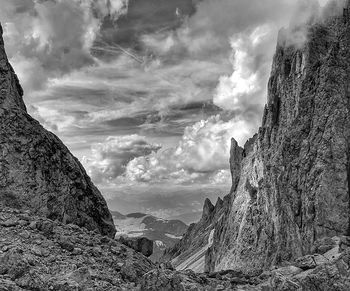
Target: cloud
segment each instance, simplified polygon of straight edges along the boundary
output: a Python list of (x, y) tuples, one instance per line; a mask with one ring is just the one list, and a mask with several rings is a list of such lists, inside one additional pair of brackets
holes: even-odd
[[(198, 4), (196, 13), (185, 22), (183, 26), (176, 30), (143, 35), (142, 40), (145, 46), (153, 52), (158, 63), (156, 71), (163, 80), (169, 80), (172, 72), (175, 78), (181, 74), (181, 70), (189, 70), (194, 76), (197, 72), (191, 67), (184, 65), (190, 61), (203, 64), (205, 57), (210, 56), (211, 60), (217, 59), (215, 53), (222, 59), (229, 51), (233, 52), (230, 59), (227, 55), (227, 62), (232, 65), (232, 75), (221, 75), (213, 99), (214, 104), (231, 113), (225, 117), (225, 113), (198, 122), (185, 128), (183, 136), (176, 146), (144, 156), (136, 157), (127, 164), (123, 179), (119, 176), (119, 182), (126, 183), (130, 182), (159, 183), (166, 181), (181, 185), (199, 183), (205, 181), (214, 184), (221, 183), (229, 178), (228, 161), (231, 136), (236, 138), (242, 146), (246, 139), (250, 137), (260, 122), (262, 109), (266, 99), (266, 87), (279, 27), (290, 23), (289, 15), (298, 14), (298, 20), (294, 19), (293, 25), (307, 20), (317, 2), (301, 2), (297, 5), (295, 1), (287, 0), (281, 1), (271, 0), (248, 3), (241, 1), (229, 1), (223, 0), (219, 4), (210, 0), (204, 0)], [(157, 102), (149, 102), (157, 106), (152, 109), (159, 112), (169, 110), (175, 104), (184, 103), (201, 97), (193, 96), (185, 99), (180, 88), (179, 92), (168, 92), (169, 97), (161, 99)], [(180, 60), (179, 70), (173, 70), (177, 66), (171, 62), (176, 59)], [(111, 111), (106, 113), (101, 116), (112, 116)], [(190, 87), (183, 83), (188, 93)], [(304, 8), (300, 14), (300, 7)], [(145, 128), (150, 126), (140, 125)]]
[[(158, 1), (160, 5), (148, 5), (156, 1), (92, 0), (0, 0), (0, 18), (4, 26), (7, 50), (24, 86), (29, 110), (48, 128), (58, 134), (76, 155), (82, 159), (93, 179), (113, 205), (123, 205), (131, 211), (160, 211), (166, 215), (201, 210), (201, 202), (205, 196), (214, 197), (229, 191), (231, 181), (228, 162), (231, 136), (236, 138), (241, 145), (258, 129), (266, 97), (266, 87), (279, 28), (290, 24), (290, 18), (299, 6), (297, 0), (203, 0), (199, 1), (177, 0)], [(306, 17), (315, 1), (304, 1)], [(180, 4), (184, 13), (176, 14), (176, 9)], [(338, 1), (333, 4), (339, 10)], [(304, 13), (296, 14), (303, 19)]]
[(134, 159), (129, 162), (126, 167), (125, 179), (132, 182), (161, 183), (167, 182), (182, 185), (197, 183), (220, 184), (228, 183), (230, 179), (228, 158), (230, 150), (230, 139), (234, 134), (240, 143), (247, 139), (251, 130), (242, 120), (234, 119), (227, 121), (222, 120), (220, 116), (213, 116), (207, 120), (203, 120), (185, 129), (185, 133), (177, 146), (163, 151), (155, 152), (148, 156), (142, 156)]
[(1, 9), (0, 18), (4, 27), (4, 38), (9, 57), (19, 75), (25, 90), (29, 92), (43, 88), (48, 80), (95, 63), (90, 51), (100, 27), (102, 18), (107, 15), (113, 15), (117, 16), (126, 12), (127, 1), (105, 0), (88, 0), (84, 1), (74, 0), (35, 1), (31, 0), (0, 0)]
[(213, 99), (214, 103), (222, 108), (229, 110), (241, 110), (251, 104), (261, 104), (264, 100), (266, 85), (268, 74), (267, 72), (272, 60), (263, 54), (266, 50), (266, 45), (270, 43), (275, 37), (271, 32), (272, 28), (267, 25), (258, 27), (249, 33), (242, 33), (236, 36), (231, 39), (231, 46), (233, 51), (232, 62), (234, 71), (231, 76), (222, 76), (217, 87), (216, 92)]
[(95, 182), (100, 184), (101, 183), (115, 179), (124, 173), (126, 169), (125, 168), (128, 163), (135, 158), (149, 155), (154, 152), (156, 152), (160, 149), (160, 145), (149, 144), (144, 137), (136, 135), (129, 135), (127, 136), (110, 137), (106, 139), (104, 143), (99, 143), (92, 146), (92, 153), (91, 157), (83, 159), (83, 162), (87, 168), (90, 175)]

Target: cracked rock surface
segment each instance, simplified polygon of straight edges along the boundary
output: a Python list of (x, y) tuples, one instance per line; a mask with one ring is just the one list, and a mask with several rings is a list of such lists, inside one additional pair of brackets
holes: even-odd
[[(307, 34), (307, 41), (302, 45), (295, 46), (289, 37), (300, 28), (291, 28), (280, 32), (268, 87), (268, 101), (265, 107), (262, 124), (257, 134), (246, 143), (242, 151), (233, 139), (230, 161), (233, 185), (228, 206), (220, 220), (210, 221), (207, 225), (215, 224), (213, 243), (206, 253), (206, 270), (212, 272), (229, 269), (254, 276), (271, 268), (314, 253), (319, 248), (320, 240), (349, 235), (350, 223), (350, 44), (350, 19), (343, 18), (343, 9), (338, 14), (313, 22), (302, 28)], [(193, 229), (200, 228), (201, 221), (197, 226), (193, 226), (178, 245), (197, 245), (198, 238), (190, 233)], [(338, 266), (325, 264), (322, 268), (315, 268), (306, 278), (310, 279), (314, 271), (321, 272), (332, 272), (344, 274)], [(297, 266), (303, 269), (303, 263), (310, 267), (314, 258), (309, 257)], [(178, 258), (187, 251), (172, 250), (167, 252)], [(322, 244), (323, 251), (331, 246), (327, 244)], [(310, 288), (304, 290), (330, 290)]]
[(2, 29), (0, 24), (0, 207), (8, 206), (18, 208), (29, 209), (35, 213), (66, 223), (73, 223), (91, 229), (96, 229), (104, 235), (114, 236), (115, 232), (113, 221), (105, 200), (99, 191), (93, 184), (80, 163), (69, 151), (65, 145), (53, 134), (45, 129), (27, 113), (22, 97), (24, 93), (16, 75), (6, 56), (2, 35)]
[(49, 290), (62, 291), (79, 290), (83, 291), (88, 290), (139, 290), (139, 282), (144, 274), (155, 268), (154, 264), (145, 257), (113, 239), (101, 235), (96, 231), (90, 231), (72, 224), (67, 225), (41, 217), (33, 216), (28, 212), (10, 208), (0, 209), (0, 291), (35, 290)]
[(216, 290), (251, 291), (317, 291), (321, 290), (328, 291), (345, 291), (350, 290), (350, 238), (345, 236), (339, 237), (326, 237), (321, 240), (317, 241), (317, 246), (311, 254), (300, 257), (290, 262), (284, 262), (279, 266), (274, 266), (258, 274), (250, 274), (239, 271), (230, 270), (226, 270), (210, 273), (198, 274), (190, 270), (184, 271), (160, 270), (162, 269), (153, 270), (144, 275), (141, 284), (142, 290), (152, 291), (161, 290), (171, 291), (172, 290), (203, 290), (207, 291)]

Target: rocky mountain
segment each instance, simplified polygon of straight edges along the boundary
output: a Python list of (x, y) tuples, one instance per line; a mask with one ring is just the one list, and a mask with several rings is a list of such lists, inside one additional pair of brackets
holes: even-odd
[[(260, 274), (265, 270), (270, 270), (272, 266), (296, 266), (299, 258), (317, 252), (317, 248), (323, 241), (349, 234), (350, 204), (350, 58), (350, 5), (346, 4), (349, 8), (345, 8), (323, 11), (320, 16), (309, 21), (307, 25), (293, 27), (280, 31), (270, 79), (268, 85), (268, 100), (259, 132), (241, 148), (233, 139), (230, 162), (232, 175), (232, 189), (222, 210), (223, 216), (220, 220), (214, 215), (211, 221), (191, 226), (181, 242), (166, 253), (172, 258), (178, 258), (185, 253), (186, 246), (198, 246), (196, 250), (205, 245), (208, 234), (200, 238), (195, 233), (209, 225), (214, 229), (212, 242), (205, 254), (205, 270), (210, 272), (228, 269), (250, 275)], [(265, 290), (336, 290), (316, 282), (310, 289), (292, 279), (296, 286)], [(213, 206), (204, 206), (204, 216), (212, 212)], [(301, 43), (295, 36), (305, 35), (306, 41)], [(338, 290), (348, 290), (343, 285)], [(350, 274), (339, 275), (339, 279)], [(324, 280), (330, 280), (326, 274)], [(189, 267), (196, 266), (193, 262)]]
[(0, 24), (0, 203), (1, 207), (7, 206), (17, 208), (30, 209), (33, 213), (66, 223), (73, 223), (91, 230), (96, 229), (103, 234), (113, 237), (115, 233), (115, 229), (112, 218), (105, 201), (101, 194), (93, 184), (80, 163), (54, 134), (46, 130), (28, 114), (23, 99), (23, 91), (16, 75), (6, 56), (2, 35), (2, 29)]
[(183, 234), (185, 233), (188, 227), (186, 224), (179, 220), (167, 220), (158, 218), (151, 215), (140, 213), (133, 213), (125, 215), (115, 211), (111, 211), (114, 221), (114, 223), (117, 229), (116, 237), (124, 236), (132, 238), (141, 237), (147, 238), (153, 241), (153, 253), (150, 257), (151, 260), (158, 261), (165, 249), (171, 247), (181, 239)]
[[(232, 192), (214, 206), (209, 200), (205, 201), (202, 217), (198, 224), (192, 224), (180, 242), (166, 252), (166, 258), (173, 260), (177, 270), (167, 263), (156, 265), (142, 255), (113, 239), (115, 231), (111, 215), (102, 196), (93, 185), (80, 164), (54, 135), (45, 130), (27, 114), (22, 98), (23, 93), (16, 76), (6, 57), (3, 42), (0, 37), (0, 167), (0, 291), (43, 290), (230, 290), (256, 291), (309, 290), (350, 291), (350, 42), (350, 0), (344, 10), (335, 9), (309, 21), (306, 27), (294, 27), (280, 32), (268, 88), (268, 99), (260, 131), (241, 148), (233, 139), (230, 161), (232, 177)], [(163, 222), (151, 217), (146, 223), (154, 229), (163, 227)], [(131, 214), (129, 218), (143, 221), (149, 216), (141, 214)], [(305, 42), (299, 42), (301, 34), (307, 37)], [(194, 270), (207, 272), (198, 275)], [(115, 215), (122, 220), (122, 214)]]
[(223, 219), (225, 212), (228, 208), (230, 197), (226, 196), (223, 201), (220, 197), (214, 206), (209, 199), (206, 199), (204, 204), (202, 216), (199, 222), (191, 224), (183, 238), (172, 247), (165, 250), (161, 260), (166, 261), (171, 261), (172, 266), (181, 271), (189, 269), (202, 274), (205, 270), (205, 254), (212, 245), (213, 241), (213, 237), (216, 225)]

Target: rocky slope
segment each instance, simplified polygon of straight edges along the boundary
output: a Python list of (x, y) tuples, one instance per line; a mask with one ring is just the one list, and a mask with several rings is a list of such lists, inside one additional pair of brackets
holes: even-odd
[(225, 211), (228, 210), (230, 197), (226, 196), (223, 200), (219, 197), (214, 207), (209, 199), (206, 199), (203, 210), (202, 217), (198, 223), (191, 224), (183, 238), (172, 247), (165, 250), (162, 259), (164, 261), (171, 261), (171, 263), (178, 271), (189, 269), (199, 273), (206, 271), (205, 266), (205, 254), (213, 242), (213, 236), (215, 228), (224, 216)]
[(0, 24), (0, 207), (8, 206), (29, 209), (37, 214), (66, 223), (73, 223), (91, 229), (96, 229), (103, 234), (114, 236), (115, 230), (112, 218), (105, 201), (101, 194), (93, 184), (80, 163), (54, 134), (47, 131), (35, 120), (27, 114), (26, 107), (23, 101), (23, 92), (17, 77), (6, 56), (2, 35), (2, 29)]
[(143, 256), (109, 237), (100, 235), (97, 231), (90, 231), (72, 224), (67, 225), (41, 217), (31, 215), (29, 211), (23, 211), (4, 207), (0, 212), (0, 291), (39, 290), (53, 290), (57, 291), (84, 290), (138, 290), (142, 276), (156, 267), (153, 263)]
[(132, 238), (137, 238), (144, 237), (153, 241), (153, 253), (149, 258), (155, 262), (158, 262), (165, 249), (171, 247), (180, 240), (188, 228), (186, 224), (179, 220), (167, 220), (158, 218), (151, 215), (140, 213), (136, 213), (125, 215), (123, 215), (116, 211), (112, 211), (113, 220), (117, 230), (116, 237), (120, 237), (122, 236)]
[[(228, 209), (215, 227), (213, 244), (206, 253), (206, 268), (209, 272), (230, 269), (252, 275), (259, 274), (273, 266), (293, 261), (298, 258), (314, 252), (316, 247), (324, 238), (349, 234), (350, 208), (350, 114), (350, 19), (342, 8), (333, 15), (328, 11), (327, 17), (318, 19), (304, 27), (296, 27), (281, 31), (273, 63), (271, 76), (268, 86), (268, 102), (265, 108), (262, 125), (257, 134), (246, 143), (243, 150), (233, 141), (230, 162), (233, 182)], [(307, 41), (296, 45), (294, 35), (306, 32)], [(191, 245), (197, 244), (196, 238), (192, 237)], [(334, 290), (313, 288), (305, 290)]]
[(183, 271), (177, 271), (157, 269), (149, 272), (144, 275), (141, 281), (141, 289), (149, 291), (168, 290), (166, 291), (199, 290), (220, 290), (253, 291), (317, 291), (321, 290), (330, 291), (345, 291), (350, 290), (350, 238), (344, 236), (340, 237), (326, 238), (318, 242), (315, 249), (315, 253), (301, 257), (291, 262), (285, 262), (282, 266), (269, 268), (259, 275), (248, 274), (240, 271), (229, 270), (210, 273), (198, 274), (191, 270)]

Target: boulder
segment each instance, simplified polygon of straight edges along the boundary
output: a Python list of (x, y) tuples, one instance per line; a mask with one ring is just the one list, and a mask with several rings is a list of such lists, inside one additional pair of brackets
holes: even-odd
[(125, 237), (121, 237), (117, 240), (125, 245), (131, 248), (147, 257), (151, 256), (153, 252), (153, 241), (144, 237), (131, 238)]

